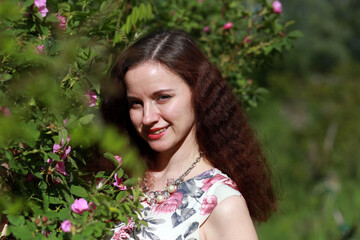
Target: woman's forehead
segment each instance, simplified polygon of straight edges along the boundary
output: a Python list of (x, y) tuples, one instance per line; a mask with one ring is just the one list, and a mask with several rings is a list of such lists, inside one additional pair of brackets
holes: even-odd
[(140, 92), (151, 92), (160, 91), (166, 89), (171, 90), (176, 89), (187, 83), (182, 78), (170, 71), (160, 63), (151, 61), (149, 61), (135, 66), (128, 71), (125, 76), (125, 83), (127, 91), (129, 94)]

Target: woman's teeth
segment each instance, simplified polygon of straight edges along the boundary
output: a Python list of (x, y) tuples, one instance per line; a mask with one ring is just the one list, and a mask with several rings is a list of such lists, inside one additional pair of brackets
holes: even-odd
[(163, 129), (155, 131), (153, 134), (158, 134), (166, 130), (166, 128), (163, 128)]

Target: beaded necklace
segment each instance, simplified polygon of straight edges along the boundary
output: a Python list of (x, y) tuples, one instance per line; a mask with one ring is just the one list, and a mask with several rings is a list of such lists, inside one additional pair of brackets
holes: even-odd
[(162, 190), (158, 191), (149, 191), (150, 187), (147, 184), (147, 180), (144, 176), (141, 186), (142, 191), (145, 195), (140, 197), (140, 201), (145, 201), (145, 200), (151, 205), (157, 204), (161, 204), (163, 202), (168, 198), (169, 198), (172, 193), (176, 192), (178, 185), (182, 183), (184, 179), (197, 164), (201, 159), (203, 155), (203, 152), (200, 152), (200, 154), (187, 170), (175, 180), (173, 178), (167, 179), (167, 185)]

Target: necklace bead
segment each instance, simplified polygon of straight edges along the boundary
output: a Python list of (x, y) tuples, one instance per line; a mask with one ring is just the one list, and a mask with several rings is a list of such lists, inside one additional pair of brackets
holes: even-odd
[(172, 193), (176, 191), (177, 189), (177, 187), (176, 186), (172, 184), (172, 185), (167, 186), (167, 189), (169, 193)]
[(177, 191), (178, 185), (182, 183), (184, 179), (197, 164), (201, 159), (203, 155), (203, 152), (200, 152), (200, 154), (187, 170), (175, 180), (171, 178), (167, 180), (167, 185), (163, 190), (158, 192), (156, 191), (149, 191), (149, 187), (146, 183), (147, 179), (145, 177), (143, 180), (141, 188), (145, 196), (141, 196), (139, 199), (140, 201), (144, 201), (146, 200), (150, 205), (159, 204), (163, 203), (166, 199), (170, 197), (171, 194)]
[(156, 201), (157, 203), (161, 203), (164, 202), (165, 198), (164, 199), (164, 195), (161, 194), (156, 197)]

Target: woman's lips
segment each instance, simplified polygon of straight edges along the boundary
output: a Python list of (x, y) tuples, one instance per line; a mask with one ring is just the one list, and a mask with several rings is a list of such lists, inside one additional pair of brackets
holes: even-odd
[(168, 127), (164, 127), (166, 128), (162, 128), (150, 129), (146, 131), (147, 135), (147, 138), (150, 140), (155, 140), (159, 139), (163, 136), (164, 136)]

